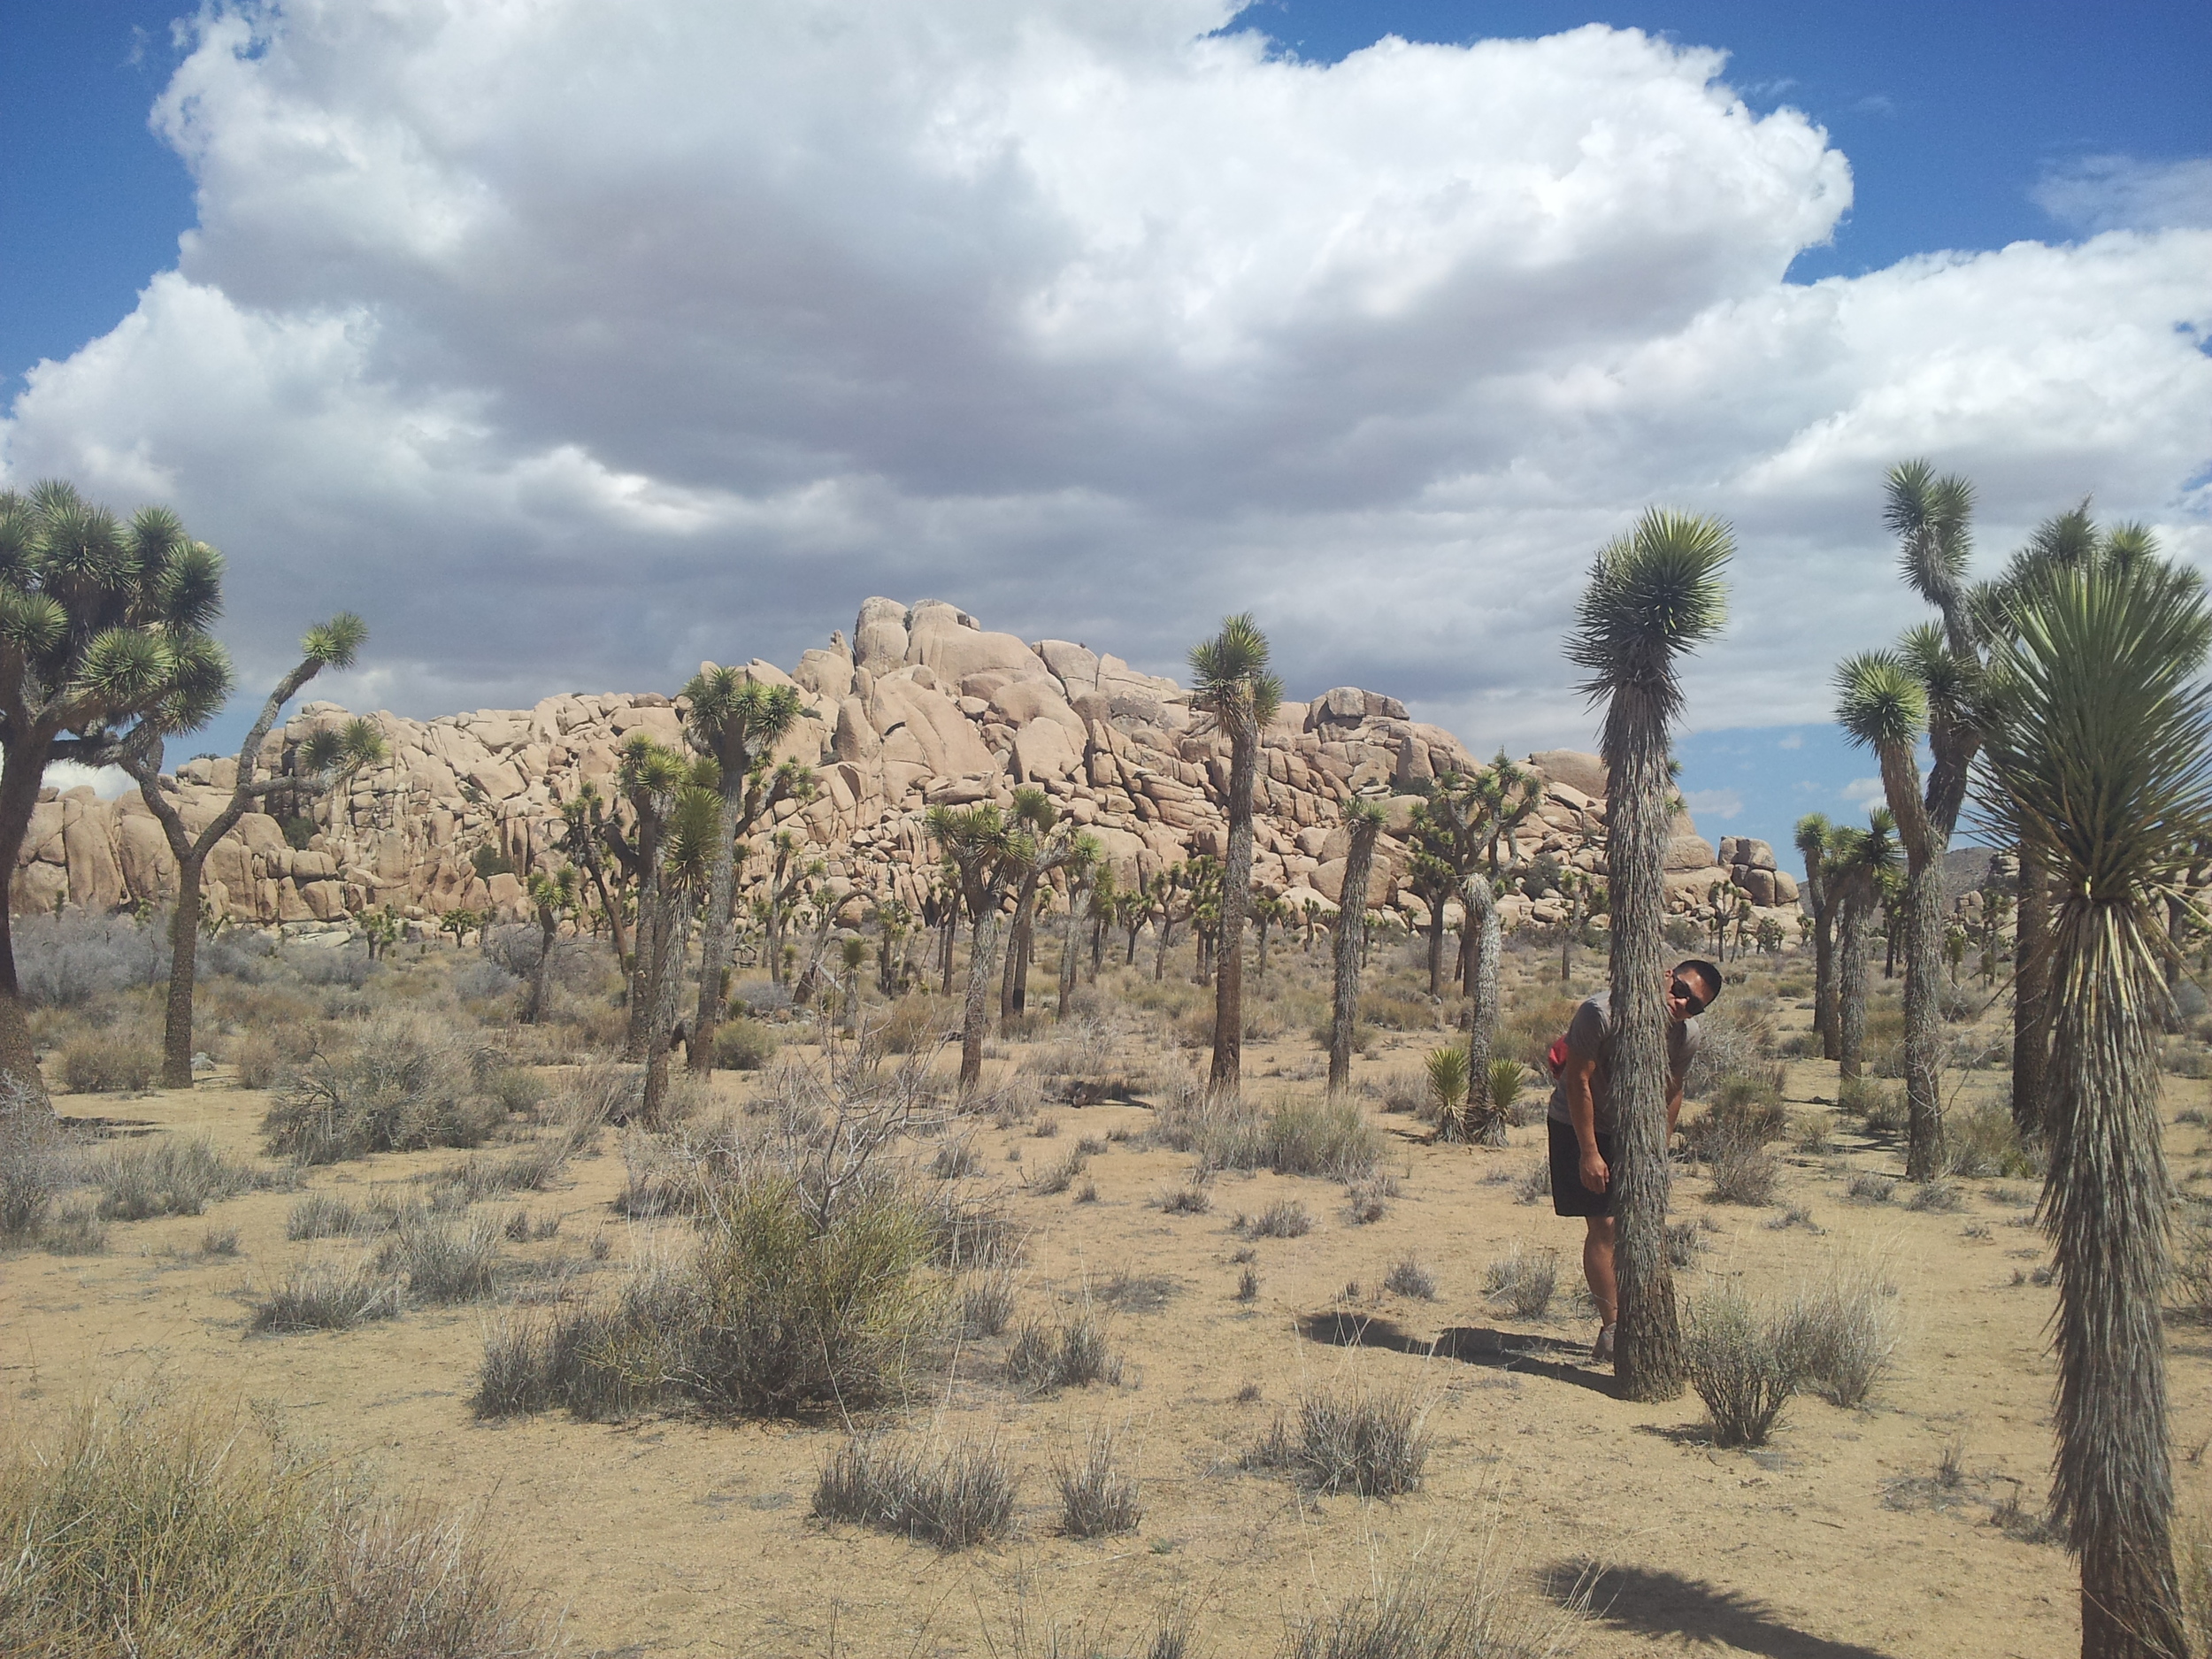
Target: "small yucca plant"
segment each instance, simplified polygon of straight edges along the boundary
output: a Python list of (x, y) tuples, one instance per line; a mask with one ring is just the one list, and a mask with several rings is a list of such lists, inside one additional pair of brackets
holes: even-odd
[(1467, 1139), (1466, 1110), (1470, 1079), (1467, 1052), (1460, 1048), (1443, 1048), (1432, 1051), (1425, 1059), (1425, 1068), (1432, 1100), (1437, 1109), (1440, 1138), (1449, 1141)]

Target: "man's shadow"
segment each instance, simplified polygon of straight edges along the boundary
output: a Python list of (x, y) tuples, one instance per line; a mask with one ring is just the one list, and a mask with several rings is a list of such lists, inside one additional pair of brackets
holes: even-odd
[[(1758, 1598), (1676, 1573), (1634, 1567), (1608, 1569), (1587, 1584), (1588, 1605), (1593, 1617), (1617, 1629), (1651, 1637), (1679, 1635), (1724, 1643), (1733, 1649), (1773, 1659), (1891, 1659), (1878, 1649), (1816, 1636), (1793, 1627)], [(1586, 1582), (1571, 1564), (1559, 1563), (1545, 1576), (1553, 1596), (1570, 1602)]]
[(1298, 1329), (1309, 1340), (1340, 1347), (1385, 1349), (1419, 1356), (1445, 1358), (1502, 1372), (1541, 1377), (1609, 1396), (1613, 1394), (1610, 1376), (1574, 1363), (1579, 1346), (1551, 1338), (1466, 1325), (1447, 1327), (1432, 1340), (1417, 1338), (1387, 1317), (1341, 1310), (1301, 1316)]

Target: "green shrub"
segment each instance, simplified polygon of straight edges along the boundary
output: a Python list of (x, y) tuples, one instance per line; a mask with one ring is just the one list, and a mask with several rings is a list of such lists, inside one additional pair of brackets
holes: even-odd
[(495, 1052), (421, 1016), (397, 1015), (375, 1018), (328, 1054), (317, 1053), (286, 1074), (263, 1124), (267, 1153), (307, 1164), (326, 1164), (379, 1152), (480, 1145), (506, 1118), (495, 1087), (504, 1063)]
[(102, 1408), (82, 1411), (50, 1436), (17, 1440), (0, 1463), (0, 1530), (12, 1544), (8, 1574), (0, 1583), (0, 1653), (84, 1659), (460, 1659), (460, 1655), (552, 1654), (544, 1621), (521, 1600), (507, 1571), (457, 1519), (420, 1505), (388, 1505), (360, 1476), (292, 1451), (247, 1425), (196, 1413)]
[(58, 1069), (64, 1089), (72, 1093), (132, 1092), (150, 1089), (160, 1072), (162, 1056), (157, 1044), (127, 1029), (98, 1036), (78, 1037), (64, 1045)]
[(1796, 1333), (1788, 1316), (1759, 1310), (1732, 1286), (1717, 1284), (1688, 1300), (1683, 1333), (1686, 1363), (1691, 1384), (1708, 1407), (1715, 1444), (1723, 1447), (1763, 1446), (1803, 1374)]
[(2008, 1110), (1997, 1102), (1982, 1102), (1967, 1112), (1953, 1116), (1946, 1125), (1946, 1153), (1950, 1174), (1969, 1179), (2041, 1177), (2048, 1163), (2041, 1146), (2024, 1145)]
[(165, 1135), (138, 1145), (112, 1150), (94, 1162), (90, 1174), (101, 1188), (97, 1209), (103, 1219), (129, 1221), (169, 1215), (198, 1216), (211, 1204), (273, 1183), (271, 1178), (223, 1155), (205, 1138), (180, 1140)]
[(714, 1036), (714, 1065), (722, 1070), (746, 1071), (763, 1070), (774, 1056), (780, 1043), (773, 1028), (764, 1022), (741, 1016), (718, 1024)]

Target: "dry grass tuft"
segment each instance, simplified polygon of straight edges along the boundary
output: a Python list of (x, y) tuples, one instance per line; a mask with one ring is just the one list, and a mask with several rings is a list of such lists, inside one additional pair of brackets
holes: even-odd
[(1085, 1538), (1112, 1536), (1136, 1531), (1143, 1515), (1138, 1482), (1120, 1468), (1118, 1438), (1110, 1430), (1094, 1430), (1087, 1433), (1081, 1459), (1055, 1463), (1053, 1472), (1062, 1497), (1061, 1531), (1068, 1536)]
[(961, 1441), (935, 1459), (870, 1438), (849, 1439), (822, 1467), (810, 1510), (819, 1518), (851, 1521), (929, 1542), (948, 1552), (969, 1547), (1004, 1532), (1010, 1522), (1018, 1489), (1002, 1453), (991, 1441)]
[(253, 1308), (250, 1330), (278, 1333), (314, 1330), (348, 1330), (364, 1322), (395, 1317), (398, 1310), (400, 1286), (391, 1275), (372, 1271), (365, 1263), (311, 1260), (290, 1270)]
[(16, 1655), (124, 1659), (158, 1655), (208, 1659), (459, 1659), (551, 1654), (543, 1621), (520, 1596), (503, 1563), (457, 1519), (425, 1507), (385, 1503), (361, 1478), (300, 1455), (265, 1434), (205, 1415), (109, 1407), (82, 1411), (43, 1444), (19, 1442), (0, 1464), (0, 1533), (11, 1540), (11, 1563), (0, 1588), (0, 1651)]
[(1349, 1387), (1307, 1393), (1299, 1402), (1295, 1423), (1279, 1414), (1267, 1436), (1244, 1458), (1247, 1467), (1283, 1470), (1325, 1494), (1348, 1491), (1369, 1497), (1391, 1497), (1413, 1490), (1420, 1485), (1431, 1444), (1422, 1404), (1408, 1391), (1372, 1393)]
[(1105, 1325), (1087, 1302), (1079, 1303), (1052, 1323), (1032, 1321), (1018, 1335), (1006, 1362), (1009, 1374), (1024, 1386), (1041, 1390), (1087, 1386), (1096, 1382), (1117, 1386), (1123, 1377), (1124, 1361), (1109, 1345)]
[(1559, 1252), (1548, 1247), (1530, 1248), (1517, 1240), (1507, 1256), (1488, 1263), (1485, 1274), (1486, 1296), (1520, 1318), (1536, 1318), (1547, 1314), (1556, 1292), (1559, 1267)]

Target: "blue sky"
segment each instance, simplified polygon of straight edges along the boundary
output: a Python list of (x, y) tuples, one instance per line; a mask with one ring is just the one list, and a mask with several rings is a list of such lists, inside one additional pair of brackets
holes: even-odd
[[(1210, 616), (1256, 604), (1299, 691), (1350, 680), (1398, 692), (1482, 748), (1590, 741), (1555, 643), (1589, 549), (1652, 498), (1719, 511), (1739, 525), (1738, 628), (1695, 668), (1683, 780), (1706, 830), (1784, 840), (1801, 810), (1855, 811), (1871, 767), (1821, 721), (1827, 664), (1909, 620), (1878, 526), (1880, 465), (1924, 448), (1984, 485), (1985, 557), (2079, 495), (2160, 523), (2178, 553), (2203, 557), (2211, 445), (2201, 372), (2157, 341), (2212, 331), (2212, 263), (2177, 237), (2212, 225), (2212, 5), (1265, 3), (1212, 19), (1271, 36), (1273, 61), (1333, 67), (1289, 84), (1239, 61), (1194, 76), (1181, 28), (1209, 0), (1062, 20), (1064, 54), (1098, 73), (1059, 86), (995, 31), (996, 0), (916, 0), (929, 32), (833, 49), (779, 35), (766, 12), (668, 0), (525, 23), (457, 7), (442, 31), (343, 6), (255, 31), (220, 9), (179, 34), (174, 4), (0, 3), (0, 469), (65, 472), (122, 503), (158, 487), (233, 560), (232, 645), (250, 685), (282, 663), (311, 611), (369, 607), (374, 661), (332, 694), (419, 714), (582, 685), (672, 683), (703, 654), (794, 657), (869, 591), (955, 597), (995, 626), (1087, 637), (1164, 671)], [(1425, 291), (1208, 288), (1216, 273), (1308, 257), (1350, 215), (1413, 247), (1478, 184), (1531, 165), (1510, 134), (1457, 124), (1468, 99), (1505, 99), (1541, 86), (1534, 165), (1574, 155), (1600, 127), (1694, 157), (1712, 184), (1654, 207), (1651, 182), (1585, 166), (1546, 289), (1522, 290), (1478, 234), (1433, 254)], [(1011, 89), (987, 142), (1019, 142), (1027, 195), (912, 170), (940, 130), (871, 89), (897, 82)], [(1366, 49), (1386, 34), (1454, 49), (1598, 25), (1658, 35), (1665, 49), (1583, 39), (1519, 60), (1387, 58)], [(1723, 50), (1719, 79), (1760, 120), (1732, 123), (1683, 100), (1670, 49)], [(1164, 141), (1065, 94), (1104, 78), (1148, 97)], [(1151, 265), (1118, 266), (1123, 193), (1170, 227)], [(1250, 135), (1291, 183), (1271, 196), (1204, 160)], [(615, 43), (592, 30), (650, 13), (658, 28)], [(1451, 144), (1447, 182), (1417, 201), (1420, 170)], [(430, 222), (465, 227), (433, 257), (418, 234)], [(1914, 376), (1942, 354), (1957, 358), (1934, 393)], [(1465, 357), (1466, 394), (1427, 369)], [(1730, 364), (1691, 387), (1678, 363)], [(640, 366), (591, 357), (611, 339)]]

